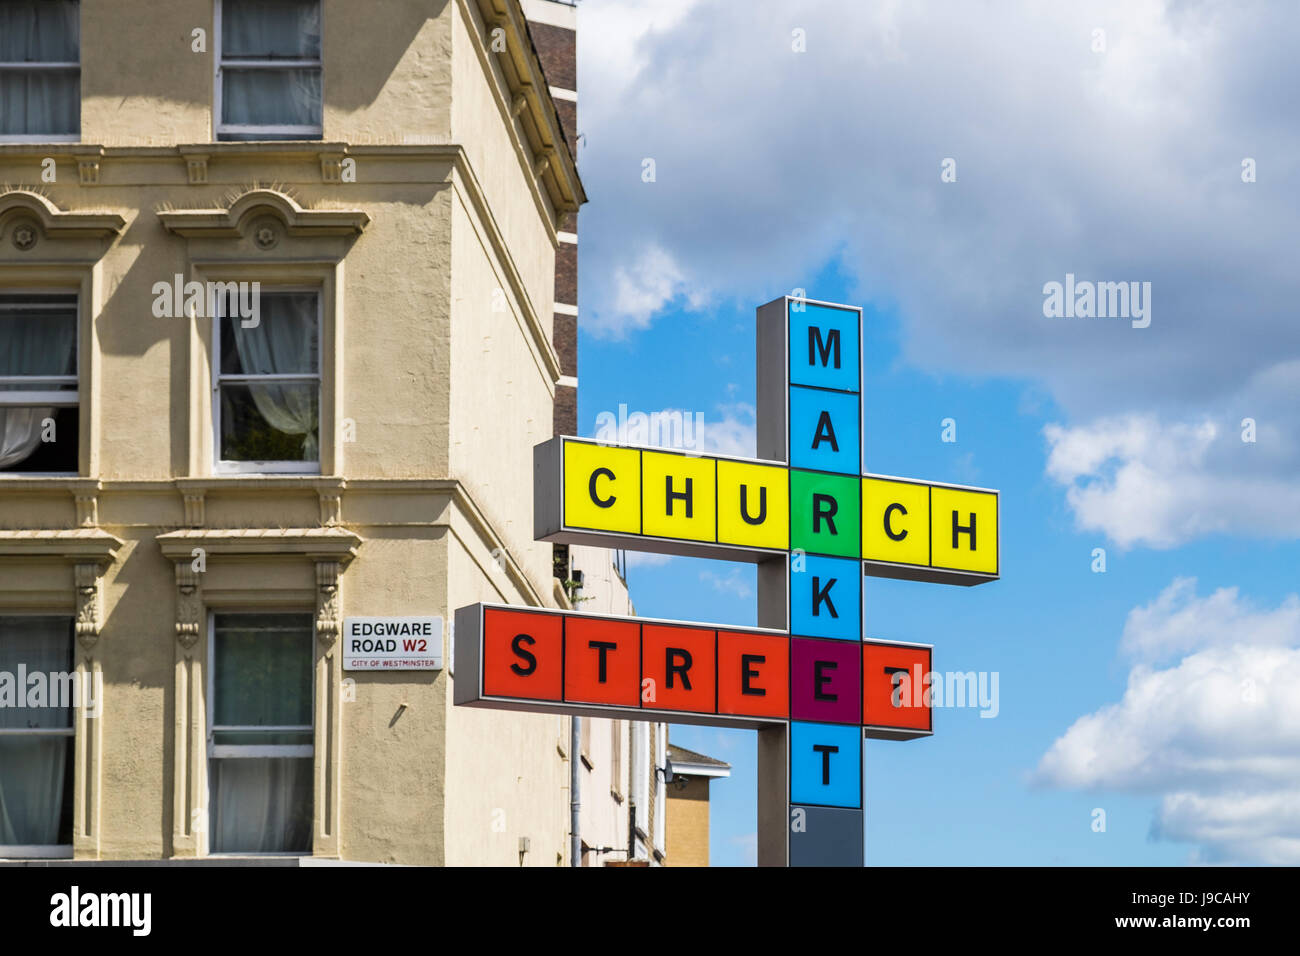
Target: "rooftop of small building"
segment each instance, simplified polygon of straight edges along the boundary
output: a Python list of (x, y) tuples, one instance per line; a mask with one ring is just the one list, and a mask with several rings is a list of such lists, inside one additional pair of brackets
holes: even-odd
[(690, 775), (692, 768), (698, 773), (703, 772), (709, 775), (724, 776), (729, 774), (732, 765), (724, 761), (669, 743), (667, 747), (668, 758), (675, 768), (680, 767), (683, 774)]

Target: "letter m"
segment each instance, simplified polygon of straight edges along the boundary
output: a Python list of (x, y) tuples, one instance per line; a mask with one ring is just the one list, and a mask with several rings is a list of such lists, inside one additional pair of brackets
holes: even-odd
[(826, 366), (831, 357), (833, 349), (833, 367), (837, 369), (841, 368), (841, 353), (840, 330), (833, 328), (828, 330), (824, 342), (822, 338), (822, 330), (815, 326), (810, 326), (808, 332), (808, 362), (809, 366), (817, 364), (819, 355), (821, 365)]
[[(239, 284), (233, 281), (229, 282), (214, 281), (209, 284), (209, 295), (208, 302), (209, 316), (221, 314), (231, 317), (239, 315), (240, 309), (240, 301), (238, 297)], [(218, 313), (219, 308), (222, 312)]]
[(1101, 317), (1129, 318), (1129, 288), (1127, 282), (1099, 282), (1097, 296), (1099, 308), (1098, 312)]
[(75, 673), (62, 672), (51, 674), (50, 679), (50, 706), (73, 707), (82, 703), (79, 692), (80, 684)]
[(129, 925), (131, 921), (131, 900), (128, 894), (124, 893), (113, 894), (105, 893), (102, 897), (101, 925), (117, 927)]

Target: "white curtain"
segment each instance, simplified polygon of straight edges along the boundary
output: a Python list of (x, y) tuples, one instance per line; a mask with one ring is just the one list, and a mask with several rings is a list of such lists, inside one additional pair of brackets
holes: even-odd
[[(59, 845), (60, 825), (64, 815), (65, 775), (72, 772), (67, 762), (69, 737), (60, 735), (0, 735), (0, 845)], [(71, 624), (66, 617), (0, 617), (0, 670), (17, 682), (19, 665), (25, 665), (27, 673), (61, 673), (71, 670)], [(0, 730), (71, 727), (71, 708), (49, 706), (40, 708), (0, 706)]]
[(42, 422), (53, 414), (53, 407), (10, 407), (0, 406), (0, 471), (25, 460), (35, 451), (40, 442), (42, 431)]
[(255, 853), (309, 851), (311, 847), (312, 760), (308, 758), (232, 758), (212, 761), (214, 806), (210, 851), (215, 852), (240, 852)]
[[(75, 373), (75, 350), (76, 324), (75, 317), (69, 319), (18, 314), (0, 319), (0, 375), (58, 376)], [(27, 460), (40, 443), (43, 420), (53, 416), (54, 408), (47, 406), (0, 406), (0, 470)]]
[[(79, 72), (71, 70), (0, 71), (0, 135), (74, 134), (79, 131)], [(0, 63), (79, 62), (79, 12), (76, 0), (8, 0), (0, 4)]]
[(320, 7), (315, 0), (227, 0), (223, 13), (223, 90), (222, 119), (226, 124), (264, 126), (296, 125), (317, 126), (321, 121), (321, 77), (319, 69), (242, 69), (229, 61), (243, 59), (315, 59), (320, 57)]
[[(260, 301), (260, 321), (256, 326), (245, 329), (237, 319), (227, 323), (235, 342), (243, 373), (250, 375), (318, 373), (317, 307), (315, 297), (308, 294), (264, 294)], [(316, 461), (319, 456), (318, 431), (318, 387), (312, 383), (249, 384), (251, 396), (259, 412), (273, 428), (287, 434), (303, 436), (302, 451), (304, 461)]]

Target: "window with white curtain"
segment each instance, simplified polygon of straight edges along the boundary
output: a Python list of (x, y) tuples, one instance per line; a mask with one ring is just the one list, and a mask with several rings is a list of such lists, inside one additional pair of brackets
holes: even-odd
[(0, 0), (0, 141), (76, 141), (80, 134), (79, 0)]
[(216, 469), (220, 472), (319, 473), (319, 415), (321, 400), (320, 345), (320, 297), (317, 291), (263, 291), (258, 294), (255, 322), (233, 307), (235, 293), (217, 303), (214, 391)]
[[(0, 686), (0, 718), (0, 857), (71, 857), (72, 851), (73, 740), (73, 710), (69, 698), (48, 692), (50, 677), (73, 673), (73, 619), (68, 616), (0, 616)], [(45, 697), (36, 698), (30, 676), (41, 674), (47, 688)]]
[(216, 86), (217, 139), (224, 140), (321, 139), (322, 131), (321, 9), (319, 0), (221, 0), (217, 9), (218, 52)]
[(78, 314), (77, 294), (28, 294), (0, 292), (0, 473), (77, 474), (79, 453)]
[(310, 853), (312, 848), (313, 789), (313, 616), (308, 613), (213, 613), (211, 626), (209, 752), (209, 851), (215, 853)]

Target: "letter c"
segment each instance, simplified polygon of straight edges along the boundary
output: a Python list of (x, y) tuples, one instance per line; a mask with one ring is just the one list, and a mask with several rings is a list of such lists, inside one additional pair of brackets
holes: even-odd
[(602, 499), (598, 494), (596, 486), (597, 479), (603, 475), (614, 481), (616, 476), (609, 468), (601, 467), (592, 472), (589, 483), (589, 492), (591, 499), (598, 507), (605, 508), (611, 507), (617, 499), (616, 495), (611, 495), (607, 498)]
[(905, 516), (907, 515), (907, 510), (901, 503), (892, 503), (885, 509), (884, 516), (884, 529), (887, 536), (892, 540), (897, 541), (901, 541), (906, 538), (908, 531), (905, 529), (899, 532), (895, 533), (891, 524), (891, 515), (895, 510)]

